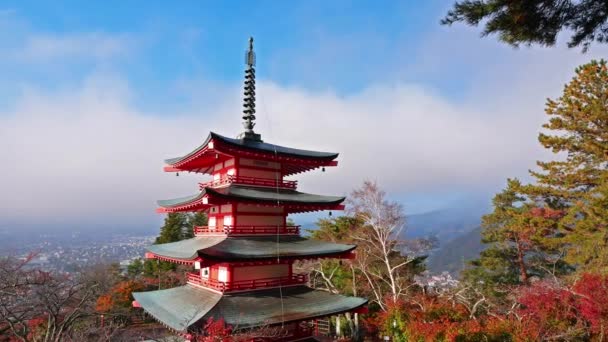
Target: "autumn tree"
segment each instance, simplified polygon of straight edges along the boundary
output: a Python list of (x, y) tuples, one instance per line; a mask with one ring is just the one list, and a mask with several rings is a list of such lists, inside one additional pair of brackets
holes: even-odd
[(428, 241), (424, 240), (409, 241), (403, 240), (403, 232), (405, 225), (405, 217), (402, 206), (398, 203), (386, 199), (386, 193), (374, 182), (366, 181), (361, 188), (354, 190), (349, 197), (349, 213), (362, 225), (351, 233), (351, 239), (358, 245), (355, 266), (366, 281), (372, 300), (379, 305), (382, 310), (386, 310), (386, 300), (395, 302), (402, 296), (406, 295), (408, 288), (412, 285), (414, 275), (422, 271), (424, 257), (420, 254), (426, 249)]
[(563, 31), (569, 31), (572, 35), (567, 45), (572, 48), (582, 45), (584, 50), (594, 41), (602, 43), (608, 42), (608, 6), (604, 0), (585, 0), (581, 1), (567, 0), (465, 0), (457, 1), (441, 23), (447, 26), (460, 21), (473, 26), (484, 25), (482, 36), (497, 34), (501, 41), (513, 46), (537, 44), (544, 46), (551, 46), (555, 45), (558, 34)]
[[(324, 288), (330, 292), (357, 296), (357, 276), (353, 263), (332, 259), (321, 259), (309, 263), (311, 267), (309, 270), (311, 282), (315, 288)], [(312, 239), (340, 243), (353, 244), (352, 232), (361, 227), (361, 223), (355, 218), (347, 216), (340, 216), (335, 218), (323, 219), (317, 220), (317, 229), (310, 231)]]
[(0, 335), (9, 336), (10, 340), (29, 341), (44, 341), (53, 342), (78, 340), (75, 336), (87, 335), (91, 341), (96, 336), (107, 336), (108, 331), (102, 331), (96, 328), (94, 334), (92, 330), (82, 331), (83, 327), (91, 327), (86, 323), (96, 319), (94, 307), (99, 290), (100, 284), (92, 278), (86, 278), (76, 275), (71, 275), (52, 273), (33, 268), (29, 265), (33, 255), (23, 260), (8, 257), (0, 258)]

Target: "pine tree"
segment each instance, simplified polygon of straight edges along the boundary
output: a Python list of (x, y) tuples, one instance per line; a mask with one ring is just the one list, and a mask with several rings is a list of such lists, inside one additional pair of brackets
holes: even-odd
[(570, 233), (565, 236), (564, 241), (569, 247), (568, 252), (565, 259), (570, 263), (577, 266), (580, 271), (587, 272), (594, 272), (604, 274), (608, 274), (608, 176), (595, 188), (574, 204), (563, 221), (564, 226), (572, 227)]
[(601, 179), (607, 172), (606, 168), (608, 164), (608, 71), (605, 60), (591, 62), (577, 68), (575, 77), (566, 85), (562, 96), (556, 100), (549, 99), (547, 103), (546, 112), (551, 118), (543, 127), (552, 133), (543, 133), (539, 134), (539, 140), (542, 145), (553, 152), (565, 155), (565, 160), (542, 162), (538, 162), (541, 172), (530, 172), (536, 178), (538, 185), (530, 189), (534, 193), (542, 195), (554, 204), (567, 206), (598, 185)]
[(597, 260), (599, 251), (608, 249), (608, 242), (605, 236), (605, 221), (601, 222), (602, 218), (601, 212), (605, 214), (606, 181), (608, 177), (608, 68), (605, 60), (589, 62), (577, 68), (575, 77), (566, 85), (562, 96), (555, 100), (548, 100), (546, 112), (551, 118), (543, 127), (551, 133), (540, 133), (539, 140), (544, 147), (565, 156), (562, 160), (537, 163), (541, 171), (531, 172), (537, 182), (526, 187), (525, 191), (539, 201), (543, 201), (554, 209), (564, 211), (568, 215), (560, 222), (561, 242), (566, 250), (565, 259), (581, 270), (592, 264), (596, 268), (606, 268), (606, 257)]
[(567, 29), (572, 36), (568, 44), (569, 48), (582, 45), (584, 51), (592, 42), (607, 43), (608, 39), (606, 27), (608, 16), (606, 9), (606, 2), (602, 0), (587, 0), (583, 1), (563, 0), (558, 1), (552, 0), (465, 0), (457, 1), (452, 9), (440, 23), (450, 25), (456, 22), (462, 22), (475, 26), (484, 25), (483, 36), (494, 34), (498, 35), (499, 40), (513, 46), (537, 44), (545, 46), (554, 46), (559, 33)]
[(489, 244), (488, 248), (481, 253), (480, 258), (470, 263), (473, 267), (464, 271), (464, 278), (471, 282), (483, 284), (485, 288), (495, 295), (499, 294), (501, 286), (528, 284), (531, 277), (544, 277), (547, 273), (564, 274), (568, 269), (559, 257), (560, 245), (557, 241), (558, 229), (558, 222), (562, 215), (561, 212), (531, 201), (522, 191), (522, 186), (518, 179), (509, 179), (507, 187), (493, 198), (494, 211), (482, 218), (482, 242)]
[(202, 211), (199, 211), (188, 215), (186, 227), (184, 233), (184, 238), (190, 238), (194, 237), (194, 227), (199, 226), (206, 226), (208, 223), (208, 217), (206, 213)]
[(180, 213), (170, 213), (166, 216), (163, 227), (161, 227), (159, 236), (155, 239), (155, 244), (160, 244), (174, 242), (179, 241), (184, 239), (187, 225), (187, 218), (186, 214)]

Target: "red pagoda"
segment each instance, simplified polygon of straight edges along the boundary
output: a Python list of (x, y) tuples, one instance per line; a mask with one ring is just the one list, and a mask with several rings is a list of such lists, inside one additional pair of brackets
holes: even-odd
[(288, 214), (328, 210), (343, 210), (345, 197), (317, 195), (297, 191), (297, 181), (283, 179), (288, 176), (319, 168), (337, 166), (337, 153), (318, 152), (284, 147), (263, 142), (260, 135), (254, 132), (255, 121), (255, 56), (251, 37), (246, 59), (247, 68), (245, 72), (243, 123), (245, 131), (235, 139), (211, 132), (201, 146), (184, 156), (166, 160), (165, 172), (193, 172), (212, 175), (212, 180), (199, 184), (200, 191), (194, 195), (175, 199), (158, 201), (158, 213), (205, 211), (208, 215), (208, 226), (195, 227), (195, 237), (187, 240), (150, 246), (145, 257), (192, 266), (192, 272), (187, 273), (187, 285), (164, 290), (134, 293), (134, 306), (143, 308), (147, 313), (171, 329), (186, 337), (201, 331), (209, 319), (222, 319), (235, 330), (242, 330), (278, 326), (282, 329), (281, 340), (292, 341), (311, 336), (314, 331), (304, 328), (316, 319), (349, 312), (362, 312), (368, 300), (338, 295), (307, 287), (308, 275), (293, 273), (294, 261), (324, 258), (352, 259), (356, 246), (316, 241), (301, 237), (300, 226), (288, 225)]

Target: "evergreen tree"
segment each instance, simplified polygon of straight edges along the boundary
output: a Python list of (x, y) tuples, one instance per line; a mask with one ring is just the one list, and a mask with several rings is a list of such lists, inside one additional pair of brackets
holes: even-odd
[(527, 188), (529, 192), (543, 197), (554, 206), (567, 207), (576, 201), (582, 199), (587, 192), (598, 186), (601, 180), (607, 174), (608, 158), (608, 72), (605, 60), (591, 62), (577, 68), (575, 77), (566, 85), (562, 96), (556, 100), (549, 99), (547, 103), (546, 112), (550, 117), (549, 122), (542, 126), (552, 133), (543, 133), (539, 134), (539, 140), (542, 145), (553, 152), (565, 155), (565, 160), (543, 162), (538, 162), (541, 172), (531, 172), (537, 181), (537, 185)]
[(480, 258), (471, 263), (473, 267), (464, 271), (464, 278), (475, 283), (483, 283), (484, 287), (495, 295), (499, 295), (501, 285), (509, 285), (528, 284), (530, 277), (543, 277), (546, 273), (554, 270), (561, 273), (566, 270), (559, 257), (559, 246), (555, 238), (558, 233), (559, 212), (546, 207), (540, 207), (523, 195), (521, 183), (516, 179), (509, 179), (507, 187), (493, 198), (493, 212), (482, 217), (482, 242), (489, 244), (488, 248), (481, 253)]
[(608, 69), (604, 60), (587, 63), (577, 68), (575, 77), (566, 85), (562, 96), (555, 100), (548, 99), (546, 112), (550, 117), (549, 122), (542, 126), (548, 131), (539, 135), (539, 141), (546, 148), (563, 157), (557, 160), (538, 163), (540, 170), (530, 172), (537, 182), (523, 186), (517, 180), (510, 180), (507, 188), (494, 198), (494, 211), (483, 218), (483, 240), (491, 245), (464, 275), (470, 280), (483, 280), (485, 285), (526, 283), (530, 276), (541, 276), (551, 273), (558, 275), (576, 268), (580, 271), (595, 270), (608, 271), (608, 236), (607, 227), (608, 184)]
[(564, 237), (565, 242), (569, 247), (565, 260), (575, 266), (581, 271), (608, 274), (608, 178), (604, 178), (600, 184), (573, 205), (564, 219), (564, 225), (572, 228), (569, 234)]
[(497, 34), (501, 41), (514, 46), (536, 44), (551, 46), (555, 44), (558, 33), (567, 29), (572, 33), (568, 46), (573, 48), (582, 44), (584, 50), (594, 41), (602, 43), (608, 42), (608, 12), (606, 2), (602, 0), (585, 0), (581, 1), (563, 0), (466, 0), (457, 2), (440, 23), (450, 25), (456, 22), (464, 22), (472, 26), (484, 25), (483, 35)]
[(160, 244), (174, 242), (179, 241), (184, 239), (186, 234), (185, 233), (187, 229), (187, 223), (188, 219), (186, 214), (182, 213), (169, 213), (165, 218), (164, 225), (161, 227), (159, 236), (155, 239), (155, 244)]
[(202, 211), (199, 211), (188, 215), (186, 227), (184, 233), (184, 238), (190, 238), (194, 237), (194, 227), (199, 226), (207, 226), (208, 222), (208, 217), (206, 213)]
[(583, 271), (590, 265), (597, 270), (606, 268), (606, 257), (599, 258), (599, 251), (608, 249), (608, 241), (605, 237), (605, 223), (602, 216), (605, 211), (606, 181), (608, 177), (608, 69), (605, 60), (589, 62), (577, 68), (575, 77), (566, 85), (562, 96), (555, 100), (548, 100), (546, 112), (551, 118), (543, 127), (551, 133), (540, 133), (539, 140), (543, 146), (566, 157), (560, 161), (538, 162), (541, 171), (532, 173), (538, 182), (526, 187), (525, 191), (537, 200), (542, 200), (550, 206), (567, 214), (560, 223), (561, 242), (566, 250), (565, 260)]
[(139, 276), (143, 274), (144, 266), (144, 262), (140, 259), (134, 259), (132, 263), (128, 265), (127, 269), (127, 273), (130, 278), (134, 278)]

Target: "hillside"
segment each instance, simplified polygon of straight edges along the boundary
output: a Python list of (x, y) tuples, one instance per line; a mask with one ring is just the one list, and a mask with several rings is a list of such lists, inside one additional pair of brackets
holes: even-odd
[(428, 269), (433, 273), (438, 273), (447, 271), (457, 277), (465, 263), (470, 260), (475, 259), (484, 248), (480, 240), (481, 227), (478, 227), (470, 231), (447, 242), (439, 247), (429, 258), (427, 264)]

